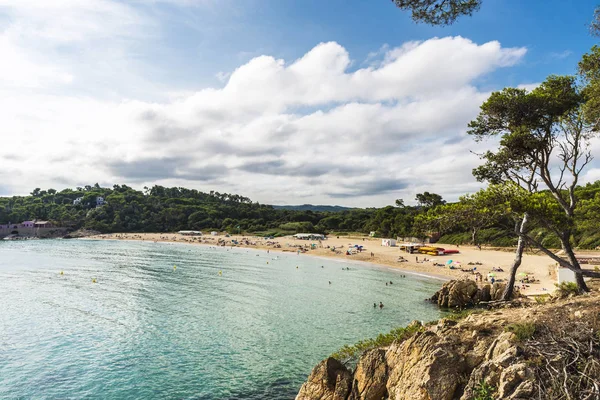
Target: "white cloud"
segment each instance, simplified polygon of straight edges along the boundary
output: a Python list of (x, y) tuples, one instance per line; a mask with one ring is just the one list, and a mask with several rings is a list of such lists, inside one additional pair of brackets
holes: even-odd
[[(527, 51), (523, 48), (504, 48), (497, 42), (478, 44), (461, 37), (436, 38), (383, 49), (382, 61), (357, 70), (347, 49), (335, 42), (321, 43), (291, 63), (266, 55), (253, 58), (230, 73), (218, 72), (224, 86), (192, 92), (166, 87), (162, 96), (130, 96), (129, 85), (156, 93), (147, 71), (126, 60), (133, 44), (125, 37), (143, 38), (142, 33), (156, 22), (130, 7), (108, 0), (84, 2), (62, 0), (42, 10), (36, 1), (10, 2), (0, 0), (0, 12), (5, 9), (13, 22), (0, 36), (0, 56), (9, 61), (13, 81), (0, 80), (0, 106), (3, 111), (2, 147), (0, 151), (2, 185), (17, 193), (26, 193), (35, 187), (64, 187), (99, 182), (127, 183), (137, 187), (150, 184), (178, 185), (243, 194), (264, 203), (336, 203), (367, 206), (388, 204), (400, 196), (410, 200), (418, 190), (430, 190), (454, 197), (478, 186), (469, 171), (479, 161), (469, 150), (478, 148), (465, 134), (466, 124), (477, 114), (479, 105), (489, 94), (478, 90), (474, 82), (493, 71), (517, 64)], [(67, 63), (57, 56), (57, 48), (66, 44), (80, 50), (67, 53)], [(99, 41), (111, 49), (101, 52), (105, 65), (93, 53), (93, 44)], [(60, 23), (61, 10), (80, 21)], [(48, 38), (49, 43), (44, 49), (35, 44), (37, 36)], [(42, 14), (57, 15), (57, 22), (39, 21)], [(72, 93), (73, 88), (89, 87), (85, 95)], [(108, 30), (101, 30), (102, 20), (112, 18)], [(87, 66), (93, 61), (101, 71), (92, 73)]]

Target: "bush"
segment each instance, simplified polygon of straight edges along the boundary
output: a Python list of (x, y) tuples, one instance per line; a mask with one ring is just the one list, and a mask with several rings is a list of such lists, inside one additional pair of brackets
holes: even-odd
[(463, 319), (472, 314), (481, 313), (482, 311), (483, 310), (475, 309), (465, 309), (463, 310), (457, 311), (453, 311), (446, 315), (444, 318), (452, 321), (458, 321)]
[(351, 346), (346, 345), (330, 356), (341, 361), (348, 360), (358, 356), (368, 350), (389, 345), (396, 341), (402, 341), (408, 339), (418, 332), (422, 331), (424, 327), (419, 324), (412, 324), (404, 328), (397, 328), (386, 334), (380, 334), (375, 338), (363, 340)]
[(562, 298), (566, 297), (570, 295), (577, 295), (579, 292), (577, 284), (573, 282), (563, 282), (559, 284), (555, 284), (556, 288), (555, 295), (560, 298)]
[(544, 304), (550, 300), (550, 295), (536, 295), (538, 296), (534, 296), (534, 300), (535, 300), (537, 304)]
[(506, 331), (511, 332), (516, 336), (518, 340), (523, 341), (531, 339), (536, 331), (536, 327), (534, 323), (528, 322), (521, 323), (516, 323), (508, 325), (505, 329)]
[(493, 395), (495, 391), (495, 388), (484, 381), (482, 381), (475, 387), (474, 391), (474, 395), (473, 400), (492, 400), (494, 399)]

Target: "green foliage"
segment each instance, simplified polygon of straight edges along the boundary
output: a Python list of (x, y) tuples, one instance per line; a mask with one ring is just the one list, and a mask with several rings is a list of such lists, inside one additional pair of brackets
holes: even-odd
[(460, 17), (464, 15), (470, 16), (480, 8), (482, 0), (392, 0), (400, 9), (407, 10), (412, 13), (412, 19), (417, 22), (423, 22), (432, 25), (449, 25), (453, 23)]
[(544, 304), (546, 303), (550, 300), (551, 296), (547, 294), (545, 295), (540, 295), (534, 296), (534, 300), (535, 300), (537, 304)]
[(477, 309), (462, 309), (464, 310), (453, 311), (444, 316), (444, 318), (453, 321), (459, 321), (463, 319), (472, 314), (478, 314), (484, 311)]
[(330, 356), (342, 361), (356, 357), (368, 350), (379, 347), (387, 346), (396, 341), (402, 341), (408, 339), (418, 332), (423, 331), (423, 326), (416, 324), (403, 328), (397, 328), (385, 334), (379, 334), (376, 338), (363, 340), (351, 346), (346, 345)]
[[(424, 193), (420, 193), (416, 195), (415, 199), (419, 204), (420, 206), (425, 207), (434, 207), (442, 205), (446, 203), (440, 195), (426, 191)], [(398, 203), (398, 199), (395, 204), (400, 207), (403, 206), (403, 202)]]
[[(514, 204), (508, 204), (506, 210), (494, 210), (489, 203), (496, 194), (487, 198), (479, 198), (480, 194), (462, 198), (461, 203), (447, 204), (432, 208), (411, 206), (355, 209), (338, 212), (326, 212), (280, 209), (254, 202), (242, 196), (217, 192), (203, 193), (195, 190), (157, 186), (139, 192), (125, 185), (116, 185), (111, 188), (89, 185), (82, 188), (58, 190), (53, 189), (43, 190), (36, 188), (30, 196), (0, 197), (0, 224), (36, 219), (49, 220), (59, 225), (76, 229), (84, 227), (102, 232), (166, 232), (184, 229), (227, 231), (231, 233), (251, 232), (264, 236), (282, 236), (304, 231), (329, 234), (334, 236), (367, 234), (374, 230), (377, 237), (423, 237), (439, 228), (441, 224), (433, 219), (452, 214), (452, 225), (444, 220), (444, 233), (439, 242), (453, 244), (463, 244), (472, 242), (473, 227), (477, 228), (477, 242), (497, 247), (514, 246), (516, 242), (512, 221), (508, 216)], [(600, 230), (595, 222), (600, 218), (600, 181), (576, 188), (576, 196), (581, 199), (576, 212), (572, 238), (574, 246), (584, 249), (593, 249), (600, 244)], [(545, 227), (533, 227), (530, 235), (551, 248), (560, 248), (560, 240)], [(478, 197), (478, 210), (469, 210), (470, 200)], [(102, 197), (109, 203), (96, 208), (96, 197)], [(429, 230), (423, 228), (422, 221), (435, 222)], [(541, 200), (536, 200), (538, 208), (546, 207)], [(79, 205), (72, 204), (77, 197), (83, 199)], [(460, 211), (453, 214), (443, 210)], [(473, 220), (472, 216), (482, 216)]]
[(579, 292), (577, 284), (573, 282), (562, 282), (559, 284), (555, 284), (556, 289), (555, 291), (555, 295), (560, 298), (562, 298), (566, 297), (570, 295), (575, 295), (579, 294)]
[[(479, 244), (483, 244), (498, 247), (511, 247), (516, 245), (517, 238), (508, 229), (500, 227), (486, 228), (479, 231), (477, 236)], [(449, 233), (442, 236), (439, 238), (440, 243), (455, 244), (461, 245), (470, 243), (472, 238), (471, 232), (458, 232), (454, 233)]]
[(493, 400), (496, 389), (492, 386), (484, 381), (481, 381), (474, 389), (474, 396), (471, 400)]
[(508, 325), (505, 329), (506, 331), (514, 333), (518, 340), (524, 341), (528, 340), (532, 338), (536, 331), (536, 327), (534, 323), (528, 322), (524, 322), (520, 323), (515, 323)]

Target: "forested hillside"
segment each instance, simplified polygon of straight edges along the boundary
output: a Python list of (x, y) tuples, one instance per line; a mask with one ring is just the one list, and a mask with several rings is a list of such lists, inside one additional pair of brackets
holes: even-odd
[[(423, 237), (430, 233), (417, 223), (424, 216), (461, 203), (446, 204), (437, 194), (426, 192), (417, 196), (418, 206), (405, 206), (403, 200), (397, 200), (394, 206), (379, 208), (355, 209), (336, 212), (282, 209), (258, 203), (239, 195), (215, 192), (205, 193), (191, 189), (156, 186), (139, 191), (125, 185), (116, 185), (111, 188), (104, 188), (97, 185), (59, 191), (52, 189), (44, 190), (36, 189), (28, 196), (0, 197), (0, 224), (13, 223), (34, 219), (49, 220), (61, 226), (66, 226), (73, 229), (86, 228), (104, 232), (169, 232), (186, 229), (227, 231), (233, 233), (287, 234), (308, 231), (324, 233), (343, 234), (347, 232), (369, 233), (374, 230), (379, 237), (414, 236)], [(577, 212), (577, 222), (573, 242), (583, 248), (594, 248), (600, 244), (600, 181), (577, 188), (577, 194), (581, 200)], [(500, 246), (512, 246), (516, 242), (513, 223), (509, 218), (499, 218), (489, 225), (480, 225), (475, 242)], [(441, 230), (443, 242), (462, 244), (473, 242), (472, 227), (468, 219)], [(548, 244), (558, 248), (558, 243), (552, 235), (540, 228), (535, 233)], [(97, 205), (97, 197), (102, 197), (106, 203), (102, 206)], [(74, 201), (79, 198), (80, 202), (75, 206)]]

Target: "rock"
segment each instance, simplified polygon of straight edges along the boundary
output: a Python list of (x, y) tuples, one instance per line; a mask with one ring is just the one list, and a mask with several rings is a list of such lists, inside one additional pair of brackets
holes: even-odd
[(445, 342), (437, 334), (427, 331), (417, 334), (403, 343), (390, 346), (386, 354), (389, 373), (387, 388), (390, 399), (398, 400), (402, 399), (421, 400), (449, 400), (453, 399), (461, 378), (465, 371), (465, 361), (455, 350), (452, 343)]
[(519, 352), (518, 348), (514, 346), (505, 349), (505, 351), (492, 359), (489, 359), (490, 354), (494, 354), (506, 345), (507, 340), (501, 340), (498, 344), (498, 339), (496, 339), (493, 344), (486, 355), (487, 361), (483, 362), (472, 371), (468, 382), (464, 390), (461, 400), (470, 400), (476, 397), (476, 388), (483, 382), (490, 386), (495, 388), (499, 386), (501, 379), (504, 370), (517, 360)]
[(346, 400), (350, 392), (352, 380), (352, 376), (345, 366), (336, 359), (329, 357), (317, 365), (310, 374), (307, 381), (302, 386), (295, 400)]
[(442, 287), (432, 298), (432, 300), (436, 301), (439, 306), (445, 308), (462, 308), (474, 305), (476, 301), (476, 296), (478, 293), (478, 288), (476, 282), (469, 280), (453, 280), (445, 283)]
[(445, 283), (439, 291), (435, 293), (430, 300), (436, 303), (443, 308), (463, 308), (470, 307), (479, 303), (500, 300), (507, 284), (497, 282), (492, 285), (487, 284), (479, 288), (474, 280), (465, 280), (453, 280)]
[(498, 387), (498, 398), (505, 399), (530, 398), (533, 393), (533, 383), (534, 375), (532, 370), (524, 363), (518, 363), (509, 366), (503, 370)]
[(98, 231), (82, 228), (80, 229), (69, 233), (63, 237), (64, 239), (83, 238), (87, 237), (101, 234), (102, 233)]
[(493, 342), (486, 353), (485, 360), (491, 360), (496, 358), (500, 355), (506, 352), (509, 348), (514, 347), (513, 343), (515, 343), (516, 339), (515, 335), (511, 332), (502, 332)]
[(483, 302), (481, 301), (487, 302), (491, 300), (491, 285), (487, 284), (480, 288), (480, 293), (479, 291), (478, 298), (479, 302)]
[(364, 353), (358, 363), (355, 371), (351, 394), (349, 400), (380, 400), (387, 397), (387, 391), (386, 387), (387, 379), (387, 365), (385, 357), (386, 351), (381, 349), (374, 349)]
[(490, 292), (490, 296), (492, 301), (496, 301), (501, 300), (502, 296), (503, 293), (506, 287), (506, 283), (496, 282), (491, 287)]

